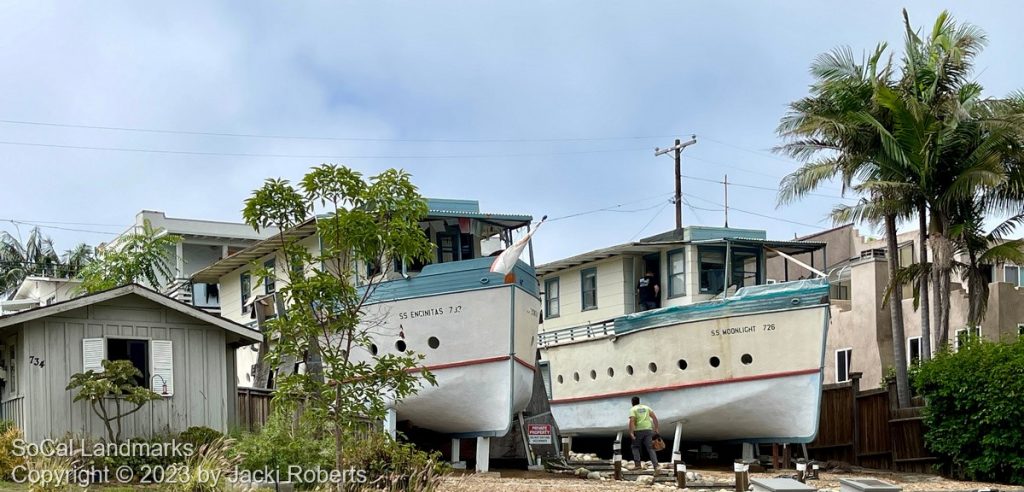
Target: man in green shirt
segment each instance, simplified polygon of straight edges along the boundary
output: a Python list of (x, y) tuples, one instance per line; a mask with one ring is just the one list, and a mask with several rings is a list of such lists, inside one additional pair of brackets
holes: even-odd
[(629, 429), (632, 442), (632, 451), (634, 463), (637, 469), (641, 467), (640, 453), (641, 445), (647, 449), (655, 474), (657, 473), (658, 465), (657, 457), (652, 442), (653, 436), (658, 433), (659, 425), (656, 414), (650, 407), (640, 404), (640, 397), (634, 396), (632, 400), (632, 406), (629, 416)]

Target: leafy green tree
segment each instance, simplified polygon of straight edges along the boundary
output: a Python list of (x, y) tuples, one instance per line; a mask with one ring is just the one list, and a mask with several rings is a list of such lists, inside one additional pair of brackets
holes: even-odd
[(95, 260), (87, 264), (78, 274), (82, 282), (79, 288), (88, 293), (93, 293), (132, 283), (145, 282), (156, 289), (174, 276), (174, 270), (170, 264), (173, 248), (181, 240), (180, 236), (165, 233), (165, 231), (154, 229), (147, 220), (141, 229), (123, 235), (114, 243), (100, 250)]
[[(432, 249), (418, 222), (427, 215), (427, 205), (405, 171), (390, 169), (368, 179), (352, 169), (333, 165), (320, 165), (306, 174), (297, 190), (286, 180), (269, 180), (246, 201), (242, 217), (257, 230), (271, 226), (279, 228), (280, 250), (276, 257), (279, 267), (272, 270), (257, 268), (257, 277), (285, 279), (277, 292), (288, 308), (284, 314), (266, 322), (266, 342), (272, 344), (267, 362), (275, 367), (285, 361), (303, 361), (308, 371), (278, 377), (275, 402), (296, 405), (311, 421), (320, 422), (334, 435), (336, 465), (341, 469), (346, 429), (361, 418), (383, 419), (390, 403), (416, 393), (423, 383), (436, 384), (434, 376), (424, 369), (416, 370), (424, 356), (407, 351), (400, 355), (374, 355), (372, 332), (386, 329), (365, 316), (364, 309), (385, 275), (367, 276), (358, 266), (379, 265), (386, 275), (395, 259), (402, 261), (426, 260)], [(316, 206), (327, 212), (315, 219), (320, 248), (315, 254), (289, 238), (286, 232), (305, 222)], [(360, 350), (364, 357), (353, 356)]]
[[(73, 401), (87, 401), (93, 411), (103, 422), (110, 442), (120, 442), (123, 418), (141, 410), (147, 402), (160, 399), (160, 395), (137, 383), (137, 378), (142, 378), (142, 373), (127, 360), (109, 361), (102, 361), (103, 371), (99, 372), (92, 370), (72, 375), (66, 390), (70, 391), (79, 390)], [(131, 406), (125, 408), (126, 404)]]
[(92, 247), (84, 243), (80, 243), (75, 248), (65, 251), (61, 258), (61, 269), (63, 276), (72, 277), (76, 275), (95, 259), (95, 252)]

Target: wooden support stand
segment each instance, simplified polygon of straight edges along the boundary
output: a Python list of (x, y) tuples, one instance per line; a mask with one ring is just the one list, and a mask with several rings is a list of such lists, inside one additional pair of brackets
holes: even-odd
[(735, 460), (734, 464), (735, 480), (735, 492), (746, 492), (749, 486), (749, 465), (744, 462), (744, 460)]
[(686, 489), (686, 465), (681, 461), (673, 461), (673, 468), (675, 472), (676, 484), (677, 488), (682, 489)]
[(613, 453), (614, 475), (614, 479), (618, 481), (623, 479), (622, 472), (622, 463), (621, 440), (622, 435), (620, 432), (617, 436), (616, 440), (613, 444)]
[(807, 475), (807, 460), (803, 458), (796, 459), (797, 480), (802, 483), (806, 483)]

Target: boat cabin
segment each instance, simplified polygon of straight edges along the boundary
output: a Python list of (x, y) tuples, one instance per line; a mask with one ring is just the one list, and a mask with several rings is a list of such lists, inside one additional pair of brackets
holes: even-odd
[(680, 306), (731, 295), (739, 288), (781, 281), (767, 277), (766, 260), (776, 256), (789, 257), (822, 249), (822, 243), (767, 240), (764, 230), (691, 226), (631, 242), (589, 252), (537, 266), (536, 270), (543, 294), (543, 318), (542, 331), (599, 323), (641, 310), (637, 292), (637, 285), (647, 272), (652, 272), (659, 288), (655, 307)]

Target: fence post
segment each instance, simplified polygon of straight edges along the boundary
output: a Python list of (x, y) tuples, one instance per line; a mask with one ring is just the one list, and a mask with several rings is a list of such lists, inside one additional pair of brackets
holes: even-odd
[(741, 459), (734, 460), (735, 482), (735, 492), (746, 492), (749, 485), (749, 466)]
[(613, 453), (614, 475), (614, 480), (622, 480), (622, 463), (621, 440), (621, 433), (619, 433), (616, 440), (613, 444)]
[(673, 468), (675, 471), (676, 484), (677, 488), (682, 489), (686, 489), (686, 464), (680, 460), (673, 463)]
[(853, 429), (852, 433), (853, 451), (853, 462), (856, 466), (860, 466), (861, 447), (859, 430), (860, 428), (860, 422), (858, 398), (860, 391), (860, 381), (863, 375), (863, 372), (854, 372), (850, 374), (851, 379), (852, 421)]

